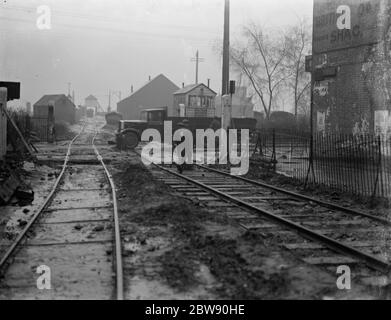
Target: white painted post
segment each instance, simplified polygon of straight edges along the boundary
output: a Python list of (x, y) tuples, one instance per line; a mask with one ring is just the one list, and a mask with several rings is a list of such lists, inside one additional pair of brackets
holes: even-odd
[[(226, 136), (228, 137), (228, 127), (230, 126), (231, 118), (231, 110), (230, 112), (231, 106), (230, 95), (223, 95), (222, 98), (222, 113), (221, 118), (222, 132), (220, 138), (222, 141), (221, 146), (222, 144), (222, 149), (221, 151), (220, 149), (220, 153), (224, 150), (229, 150), (228, 146), (227, 145), (228, 142), (224, 139), (223, 138), (223, 133), (224, 129), (227, 134)], [(220, 154), (220, 160), (226, 160), (227, 154), (223, 154), (223, 155)]]

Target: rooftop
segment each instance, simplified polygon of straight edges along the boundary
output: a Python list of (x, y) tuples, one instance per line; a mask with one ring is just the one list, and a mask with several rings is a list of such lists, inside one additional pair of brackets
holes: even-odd
[(49, 95), (45, 95), (34, 104), (37, 105), (49, 105), (49, 103), (52, 103), (64, 98), (69, 100), (69, 98), (64, 94), (51, 94)]
[(216, 94), (215, 92), (204, 84), (202, 83), (198, 83), (200, 84), (194, 84), (188, 85), (175, 92), (174, 95), (182, 94), (186, 94), (186, 93), (190, 92), (200, 86), (203, 86), (207, 88), (212, 91), (212, 92)]

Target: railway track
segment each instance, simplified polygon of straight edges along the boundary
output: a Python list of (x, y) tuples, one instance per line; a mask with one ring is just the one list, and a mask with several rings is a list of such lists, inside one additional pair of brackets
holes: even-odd
[(327, 268), (334, 274), (337, 266), (348, 265), (354, 269), (357, 277), (367, 278), (380, 277), (389, 273), (391, 267), (388, 246), (391, 228), (391, 223), (386, 219), (327, 202), (255, 181), (231, 175), (226, 172), (199, 165), (195, 165), (194, 169), (180, 174), (173, 168), (167, 166), (156, 165), (149, 167), (155, 177), (168, 185), (177, 192), (201, 202), (212, 210), (217, 207), (223, 208), (228, 216), (236, 221), (242, 228), (280, 238), (283, 246), (287, 249), (294, 252), (307, 263)]
[[(123, 299), (123, 282), (121, 246), (117, 211), (116, 192), (113, 180), (95, 144), (95, 139), (98, 133), (94, 122), (86, 122), (79, 133), (69, 144), (63, 165), (52, 190), (44, 202), (12, 244), (0, 261), (2, 276), (0, 284), (0, 299)], [(37, 268), (43, 265), (50, 280), (50, 290), (40, 289), (37, 283), (41, 274), (37, 273)]]

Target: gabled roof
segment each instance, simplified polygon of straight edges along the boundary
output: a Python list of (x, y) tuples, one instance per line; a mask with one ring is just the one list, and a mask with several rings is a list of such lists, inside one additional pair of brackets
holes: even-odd
[(207, 88), (215, 94), (217, 95), (218, 94), (204, 84), (202, 83), (198, 84), (194, 84), (188, 85), (181, 89), (175, 92), (174, 95), (185, 94), (186, 94), (191, 91), (195, 89), (200, 86)]
[(69, 100), (69, 98), (64, 94), (53, 94), (51, 95), (44, 95), (41, 99), (37, 101), (34, 105), (49, 105), (50, 102), (55, 102), (59, 100), (64, 98)]
[(159, 79), (163, 79), (169, 82), (174, 86), (179, 89), (179, 87), (169, 79), (165, 76), (162, 74), (160, 74), (146, 83), (138, 89), (131, 94), (131, 95), (120, 101), (117, 103), (121, 103), (121, 102), (131, 98), (135, 95), (141, 91), (145, 88), (152, 84), (154, 82)]
[(84, 99), (86, 100), (97, 100), (97, 98), (91, 94), (89, 96)]

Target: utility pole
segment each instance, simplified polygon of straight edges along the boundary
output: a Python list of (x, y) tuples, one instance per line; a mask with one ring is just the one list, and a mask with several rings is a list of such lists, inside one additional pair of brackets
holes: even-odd
[(222, 80), (221, 101), (221, 129), (222, 127), (220, 138), (222, 149), (218, 152), (220, 152), (219, 158), (222, 163), (226, 163), (229, 151), (228, 148), (227, 136), (223, 134), (228, 128), (230, 124), (228, 120), (228, 115), (230, 115), (230, 107), (231, 102), (228, 95), (229, 91), (229, 71), (230, 39), (230, 5), (229, 0), (225, 0), (224, 17), (224, 28), (223, 51)]
[(71, 82), (66, 83), (68, 84), (68, 97), (70, 97), (71, 91)]
[(224, 36), (223, 51), (222, 84), (222, 96), (223, 96), (229, 93), (229, 71), (230, 49), (230, 4), (229, 0), (225, 0), (224, 23)]
[(196, 62), (196, 67), (195, 78), (196, 76), (195, 84), (198, 84), (198, 77), (199, 63), (204, 61), (204, 59), (199, 57), (199, 52), (197, 49), (196, 56), (196, 57), (191, 59), (192, 62)]

